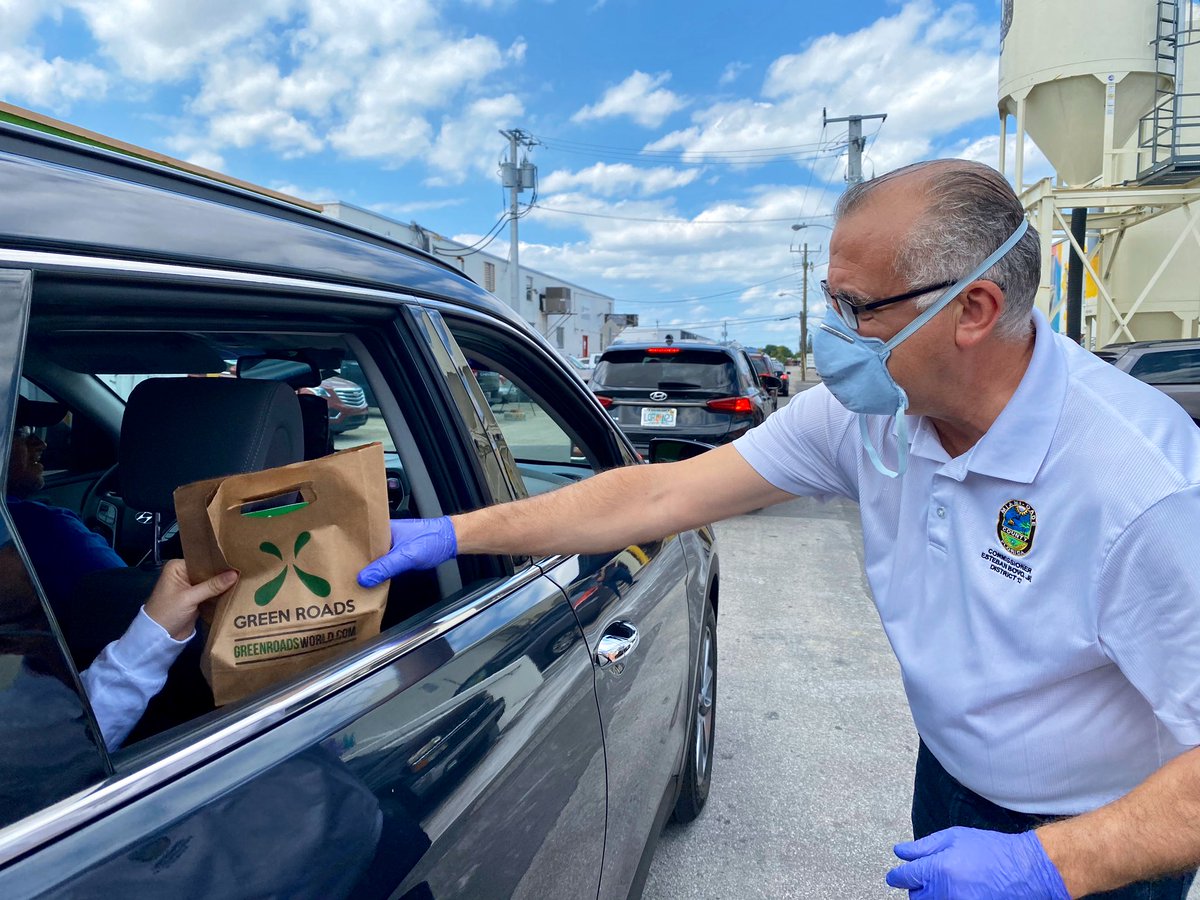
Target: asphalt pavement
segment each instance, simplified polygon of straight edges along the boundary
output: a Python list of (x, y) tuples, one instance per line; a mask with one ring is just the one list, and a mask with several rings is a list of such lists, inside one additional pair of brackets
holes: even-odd
[(865, 584), (857, 507), (847, 502), (820, 503), (802, 499), (717, 524), (722, 577), (719, 623), (718, 717), (713, 782), (707, 809), (691, 826), (668, 825), (661, 838), (644, 895), (649, 900), (787, 898), (905, 898), (905, 893), (888, 889), (883, 878), (895, 861), (891, 845), (910, 838), (909, 806), (917, 740), (895, 662)]

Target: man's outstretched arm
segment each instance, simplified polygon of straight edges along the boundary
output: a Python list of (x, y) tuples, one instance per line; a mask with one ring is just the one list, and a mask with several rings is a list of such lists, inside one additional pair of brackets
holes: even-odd
[(732, 446), (726, 445), (683, 462), (633, 466), (611, 470), (558, 490), (516, 502), (494, 506), (451, 517), (460, 553), (496, 553), (534, 556), (555, 553), (599, 553), (642, 542), (788, 500), (793, 497), (764, 480)]
[(359, 582), (369, 586), (411, 569), (430, 568), (458, 554), (489, 553), (526, 556), (607, 552), (792, 499), (792, 495), (771, 485), (756, 472), (732, 446), (727, 445), (682, 462), (622, 467), (545, 494), (435, 520), (397, 520), (392, 522), (393, 550), (364, 569)]

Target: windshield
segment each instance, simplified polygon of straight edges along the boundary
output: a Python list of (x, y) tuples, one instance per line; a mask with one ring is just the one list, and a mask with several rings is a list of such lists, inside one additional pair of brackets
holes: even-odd
[(724, 353), (699, 350), (674, 350), (670, 352), (655, 352), (656, 348), (646, 350), (609, 351), (597, 366), (593, 378), (593, 385), (612, 388), (697, 389), (736, 393), (736, 372), (733, 362)]

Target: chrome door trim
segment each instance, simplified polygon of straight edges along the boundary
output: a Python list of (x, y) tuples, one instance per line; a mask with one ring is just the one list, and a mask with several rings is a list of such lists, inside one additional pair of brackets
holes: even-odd
[(383, 643), (341, 662), (338, 668), (291, 687), (191, 745), (128, 774), (116, 776), (0, 830), (0, 866), (7, 863), (67, 833), (93, 822), (114, 808), (127, 804), (148, 792), (294, 716), (321, 698), (346, 688), (394, 661), (397, 657), (438, 638), (544, 574), (533, 565), (465, 605), (450, 611), (424, 626), (393, 636)]
[(340, 282), (325, 282), (302, 278), (240, 271), (233, 269), (88, 256), (73, 254), (0, 248), (0, 264), (67, 272), (108, 272), (172, 278), (182, 278), (214, 284), (232, 284), (283, 289), (301, 292), (350, 295), (370, 300), (377, 300), (394, 307), (399, 302), (428, 302), (420, 295), (362, 287)]

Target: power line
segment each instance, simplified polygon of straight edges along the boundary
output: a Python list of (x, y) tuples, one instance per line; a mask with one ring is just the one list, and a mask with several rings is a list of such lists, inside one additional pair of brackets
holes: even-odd
[(766, 285), (791, 278), (793, 273), (783, 275), (753, 284), (743, 286), (712, 294), (693, 297), (662, 299), (640, 299), (614, 298), (614, 303), (652, 304), (659, 305), (695, 302), (735, 294), (739, 294), (749, 289)]
[[(546, 206), (539, 203), (536, 208), (547, 212), (585, 217), (662, 224), (687, 225), (723, 225), (762, 224), (788, 222), (796, 222), (795, 217), (766, 218), (758, 219), (669, 219), (625, 216), (566, 209)], [(811, 218), (823, 218), (829, 216), (812, 216)]]
[(658, 150), (614, 147), (542, 137), (538, 141), (548, 149), (564, 153), (638, 162), (655, 161), (694, 166), (719, 165), (731, 165), (742, 166), (781, 161), (794, 162), (819, 159), (831, 155), (839, 155), (844, 147), (841, 141), (828, 143), (822, 140), (812, 144), (803, 144), (777, 148), (751, 148), (743, 150)]
[[(550, 137), (541, 134), (536, 138), (545, 145), (549, 142), (597, 150), (610, 150), (623, 152), (654, 153), (667, 154), (686, 151), (660, 150), (649, 148), (635, 148), (585, 142), (564, 138)], [(748, 148), (718, 151), (705, 151), (716, 155), (738, 155), (752, 153), (775, 153), (815, 148), (819, 148), (823, 142), (819, 141), (800, 144), (758, 148)]]

